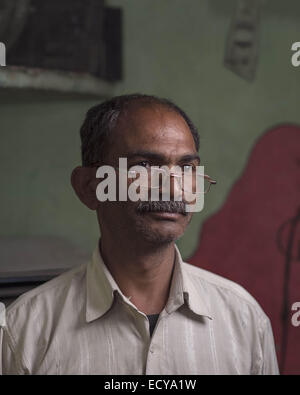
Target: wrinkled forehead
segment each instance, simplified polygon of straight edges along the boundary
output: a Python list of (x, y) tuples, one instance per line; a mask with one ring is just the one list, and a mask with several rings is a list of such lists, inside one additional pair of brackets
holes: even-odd
[(117, 124), (110, 137), (111, 149), (120, 155), (126, 152), (135, 151), (139, 149), (161, 152), (166, 154), (171, 152), (179, 154), (187, 151), (192, 152), (196, 151), (194, 139), (189, 127), (184, 119), (177, 112), (162, 105), (139, 105), (133, 104), (120, 114)]

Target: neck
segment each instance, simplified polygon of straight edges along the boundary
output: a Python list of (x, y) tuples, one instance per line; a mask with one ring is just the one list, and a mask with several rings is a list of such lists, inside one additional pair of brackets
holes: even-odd
[(174, 242), (158, 246), (139, 243), (125, 239), (115, 241), (103, 234), (99, 243), (99, 248), (105, 264), (121, 290), (126, 297), (131, 297), (130, 300), (138, 309), (146, 314), (156, 314), (162, 311), (168, 299), (174, 265), (175, 251)]

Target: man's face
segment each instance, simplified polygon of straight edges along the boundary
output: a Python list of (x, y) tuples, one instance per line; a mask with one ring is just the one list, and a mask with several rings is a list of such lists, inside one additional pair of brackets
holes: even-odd
[[(127, 158), (128, 168), (137, 165), (146, 167), (153, 166), (175, 166), (198, 165), (199, 161), (193, 137), (187, 124), (180, 115), (161, 106), (153, 106), (149, 106), (131, 108), (126, 115), (122, 116), (118, 121), (117, 127), (112, 132), (108, 144), (108, 153), (105, 159), (105, 164), (118, 168), (120, 158)], [(124, 202), (105, 202), (100, 204), (97, 212), (102, 234), (106, 230), (111, 236), (122, 233), (127, 236), (134, 237), (139, 240), (157, 244), (162, 244), (172, 242), (179, 238), (184, 232), (192, 217), (192, 213), (174, 213), (147, 211), (142, 213), (138, 208), (139, 202), (128, 201)], [(171, 201), (172, 199), (173, 182), (171, 182)]]

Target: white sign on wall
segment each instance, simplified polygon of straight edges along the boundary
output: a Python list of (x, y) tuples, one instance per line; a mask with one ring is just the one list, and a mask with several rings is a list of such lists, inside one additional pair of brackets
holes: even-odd
[(226, 45), (225, 56), (225, 66), (238, 75), (250, 81), (254, 79), (257, 63), (259, 44), (259, 33), (260, 11), (262, 4), (262, 0), (237, 0), (237, 4), (234, 15), (232, 19)]

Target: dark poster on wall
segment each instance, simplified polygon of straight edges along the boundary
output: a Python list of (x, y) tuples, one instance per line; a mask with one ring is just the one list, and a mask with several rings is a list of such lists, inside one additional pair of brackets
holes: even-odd
[[(105, 6), (104, 0), (54, 0), (50, 1), (28, 0), (21, 6), (17, 1), (4, 2), (2, 16), (2, 28), (0, 25), (0, 40), (7, 44), (7, 64), (12, 65), (46, 69), (89, 73), (105, 80), (116, 81), (122, 79), (122, 16), (120, 8), (111, 8)], [(11, 6), (15, 3), (15, 7)]]

